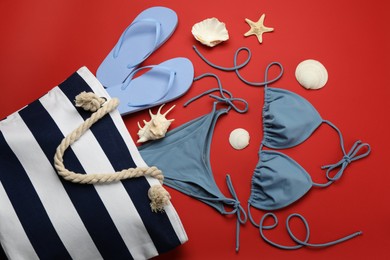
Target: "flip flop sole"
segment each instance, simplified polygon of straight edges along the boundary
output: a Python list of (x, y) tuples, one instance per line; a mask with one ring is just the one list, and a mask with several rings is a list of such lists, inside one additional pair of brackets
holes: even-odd
[[(118, 56), (114, 57), (115, 46), (100, 65), (96, 73), (96, 75), (100, 82), (106, 87), (110, 87), (122, 83), (135, 67), (147, 58), (154, 51), (170, 38), (176, 28), (178, 20), (177, 15), (173, 10), (165, 7), (152, 7), (141, 12), (134, 20), (132, 23), (138, 22), (130, 28), (125, 30), (122, 37), (123, 37)], [(141, 22), (139, 21), (157, 21), (161, 26), (161, 32), (156, 45), (156, 22)], [(127, 68), (130, 63), (134, 67)]]
[[(122, 88), (122, 84), (106, 89), (110, 96), (119, 98), (120, 102), (118, 109), (122, 116), (169, 102), (180, 97), (186, 93), (192, 85), (194, 74), (194, 70), (192, 62), (189, 59), (180, 57), (181, 58), (174, 58), (161, 63), (155, 67), (161, 66), (175, 72), (172, 85), (167, 92), (167, 88), (169, 79), (169, 73), (164, 73), (161, 69), (153, 68), (138, 77), (132, 79), (129, 85), (124, 89)], [(138, 104), (146, 104), (144, 105), (130, 106), (134, 101)], [(150, 100), (154, 100), (151, 103)]]

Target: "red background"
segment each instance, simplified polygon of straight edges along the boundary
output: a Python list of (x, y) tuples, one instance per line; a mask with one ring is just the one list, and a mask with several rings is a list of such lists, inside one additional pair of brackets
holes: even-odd
[[(262, 136), (261, 113), (263, 102), (263, 89), (245, 85), (232, 73), (218, 71), (209, 67), (200, 60), (192, 49), (194, 43), (211, 60), (218, 64), (228, 66), (233, 64), (233, 55), (236, 49), (243, 46), (250, 48), (253, 56), (250, 62), (240, 73), (250, 81), (262, 81), (266, 65), (272, 61), (280, 61), (285, 67), (284, 77), (272, 86), (292, 90), (308, 99), (324, 117), (337, 125), (343, 133), (347, 151), (358, 138), (372, 146), (370, 156), (349, 166), (341, 180), (325, 190), (313, 188), (304, 198), (287, 208), (276, 212), (281, 223), (277, 229), (267, 232), (268, 236), (281, 243), (293, 245), (285, 233), (284, 221), (289, 214), (296, 212), (305, 215), (311, 227), (310, 243), (325, 242), (362, 229), (365, 234), (343, 244), (323, 249), (304, 248), (294, 251), (282, 251), (267, 244), (260, 238), (258, 230), (249, 223), (241, 227), (241, 248), (239, 254), (234, 251), (235, 218), (221, 215), (209, 206), (171, 189), (172, 199), (189, 236), (189, 242), (157, 259), (167, 259), (385, 259), (389, 259), (390, 233), (389, 184), (390, 179), (388, 158), (389, 140), (389, 42), (390, 6), (388, 1), (318, 0), (229, 1), (223, 0), (205, 1), (155, 0), (145, 1), (125, 0), (93, 1), (57, 0), (21, 1), (1, 0), (0, 5), (0, 82), (1, 86), (0, 119), (36, 99), (61, 82), (80, 67), (86, 65), (94, 74), (101, 62), (115, 44), (120, 35), (138, 13), (151, 6), (162, 5), (175, 10), (179, 18), (179, 24), (173, 36), (145, 61), (144, 65), (157, 64), (167, 59), (179, 56), (187, 57), (193, 62), (196, 76), (211, 71), (220, 76), (223, 85), (236, 96), (248, 100), (250, 108), (246, 114), (238, 114), (233, 111), (218, 121), (211, 147), (211, 163), (215, 179), (224, 195), (230, 197), (225, 182), (225, 174), (231, 174), (236, 191), (244, 207), (249, 197), (251, 176), (258, 159), (257, 153)], [(336, 132), (322, 125), (310, 139), (297, 148), (285, 151), (309, 171), (314, 181), (325, 181), (320, 165), (336, 162), (342, 157)], [(178, 105), (168, 116), (176, 119), (171, 127), (176, 127), (211, 110), (212, 100), (205, 97), (185, 108), (181, 105), (188, 99), (217, 85), (212, 78), (193, 83), (189, 92), (181, 98), (171, 103)], [(326, 86), (318, 91), (306, 91), (295, 81), (294, 72), (298, 63), (308, 58), (320, 60), (328, 68), (329, 80)], [(230, 36), (230, 40), (211, 49), (196, 42), (191, 34), (192, 25), (212, 16), (226, 23)], [(254, 36), (246, 37), (242, 35), (250, 29), (243, 19), (258, 20), (262, 13), (266, 13), (265, 26), (276, 28), (274, 32), (265, 34), (261, 45)], [(235, 151), (228, 143), (229, 132), (238, 127), (247, 129), (251, 136), (250, 144), (245, 150)], [(147, 110), (123, 118), (132, 137), (137, 138), (137, 121), (149, 118)], [(301, 223), (293, 221), (294, 230), (303, 237), (303, 229)], [(264, 213), (254, 209), (253, 214), (257, 222)]]

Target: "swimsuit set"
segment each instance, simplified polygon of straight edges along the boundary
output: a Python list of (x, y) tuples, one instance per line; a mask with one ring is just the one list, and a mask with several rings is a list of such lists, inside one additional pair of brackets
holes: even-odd
[[(226, 114), (232, 109), (240, 113), (245, 113), (249, 107), (245, 100), (234, 97), (230, 92), (222, 88), (219, 78), (213, 74), (205, 74), (193, 80), (208, 76), (216, 77), (219, 87), (208, 91), (188, 101), (185, 106), (202, 96), (208, 95), (216, 100), (210, 113), (195, 119), (168, 132), (164, 138), (146, 144), (139, 147), (139, 151), (148, 165), (155, 165), (163, 171), (165, 176), (164, 184), (201, 201), (211, 206), (223, 214), (237, 214), (236, 249), (239, 250), (239, 226), (247, 221), (248, 215), (252, 224), (258, 228), (263, 239), (272, 245), (284, 249), (296, 249), (304, 246), (323, 247), (339, 243), (361, 234), (357, 232), (337, 240), (321, 244), (309, 243), (309, 227), (305, 219), (300, 214), (292, 214), (287, 219), (287, 228), (290, 236), (297, 245), (293, 246), (286, 246), (278, 244), (265, 237), (263, 230), (274, 228), (277, 224), (277, 218), (274, 213), (266, 213), (261, 219), (259, 225), (254, 221), (250, 211), (251, 207), (267, 211), (277, 210), (288, 206), (302, 197), (313, 187), (326, 187), (342, 177), (344, 171), (351, 162), (367, 156), (370, 152), (370, 146), (360, 141), (355, 142), (350, 151), (346, 152), (341, 131), (329, 121), (323, 119), (314, 107), (304, 98), (290, 91), (282, 89), (269, 87), (270, 84), (278, 80), (283, 74), (283, 68), (280, 63), (274, 62), (268, 65), (265, 72), (265, 81), (260, 83), (246, 81), (239, 73), (239, 69), (243, 67), (249, 62), (251, 55), (250, 49), (244, 48), (238, 49), (234, 57), (234, 67), (230, 68), (217, 66), (208, 61), (194, 47), (195, 51), (206, 63), (215, 68), (225, 71), (234, 71), (241, 80), (249, 85), (264, 86), (263, 125), (263, 138), (259, 150), (259, 160), (254, 170), (251, 185), (251, 193), (248, 202), (248, 214), (244, 210), (239, 201), (233, 187), (230, 176), (226, 176), (226, 183), (233, 198), (226, 198), (219, 189), (214, 180), (210, 164), (210, 146), (215, 125), (218, 119), (222, 114)], [(304, 168), (291, 158), (283, 153), (275, 150), (290, 148), (298, 145), (308, 139), (311, 135), (323, 122), (338, 132), (343, 158), (335, 164), (323, 166), (326, 170), (327, 183), (322, 184), (313, 182)], [(304, 223), (306, 230), (306, 238), (302, 242), (290, 231), (289, 222), (292, 217), (297, 217)], [(268, 81), (268, 71), (273, 66), (279, 67), (281, 73), (275, 78)], [(237, 66), (237, 56), (242, 49), (248, 53), (248, 59), (243, 63)], [(263, 224), (267, 217), (273, 217), (275, 225), (267, 226)], [(240, 109), (233, 103), (238, 101), (245, 104), (245, 109)], [(218, 103), (224, 103), (228, 107), (217, 109)], [(329, 173), (339, 168), (338, 172), (333, 177)], [(220, 96), (209, 94), (219, 90)], [(225, 206), (233, 207), (231, 211), (226, 211)]]

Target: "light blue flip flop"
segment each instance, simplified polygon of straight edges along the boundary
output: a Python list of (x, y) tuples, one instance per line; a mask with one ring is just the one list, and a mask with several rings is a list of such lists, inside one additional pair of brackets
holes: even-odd
[(123, 83), (127, 76), (141, 63), (166, 41), (172, 34), (176, 28), (178, 21), (177, 14), (172, 10), (165, 7), (151, 7), (141, 12), (125, 30), (122, 34), (117, 43), (100, 65), (97, 70), (96, 75), (100, 82), (107, 88)]
[[(106, 90), (110, 96), (118, 98), (120, 102), (118, 109), (122, 116), (155, 106), (160, 105), (178, 98), (186, 93), (192, 84), (194, 76), (194, 68), (192, 62), (186, 58), (180, 57), (168, 60), (157, 65), (145, 66), (133, 70), (124, 83), (108, 88)], [(135, 78), (134, 75), (138, 72), (149, 68), (150, 70)]]

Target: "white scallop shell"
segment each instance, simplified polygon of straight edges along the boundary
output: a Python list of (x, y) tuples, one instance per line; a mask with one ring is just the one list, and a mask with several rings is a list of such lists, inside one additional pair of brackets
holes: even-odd
[(247, 130), (241, 128), (237, 128), (231, 132), (229, 137), (229, 141), (231, 145), (234, 149), (239, 150), (243, 149), (249, 145), (250, 136), (249, 135), (248, 131), (245, 131)]
[(167, 120), (165, 116), (175, 107), (175, 105), (173, 106), (163, 114), (160, 113), (162, 108), (165, 104), (161, 105), (156, 114), (152, 114), (151, 110), (149, 110), (149, 113), (151, 117), (150, 121), (143, 120), (145, 126), (141, 127), (138, 121), (138, 125), (139, 129), (138, 133), (139, 138), (136, 143), (140, 143), (145, 142), (149, 140), (155, 140), (164, 137), (171, 123), (174, 119)]
[(203, 44), (209, 46), (209, 47), (213, 47), (218, 44), (229, 39), (229, 37), (228, 32), (226, 28), (225, 23), (221, 22), (216, 18), (212, 17), (214, 18), (209, 18), (202, 21), (193, 25), (192, 29), (192, 33), (196, 40), (197, 40)]
[(309, 89), (319, 89), (323, 87), (327, 82), (328, 78), (328, 74), (326, 68), (319, 61), (311, 59), (310, 59), (300, 62), (296, 68), (295, 75), (297, 80), (304, 88)]

